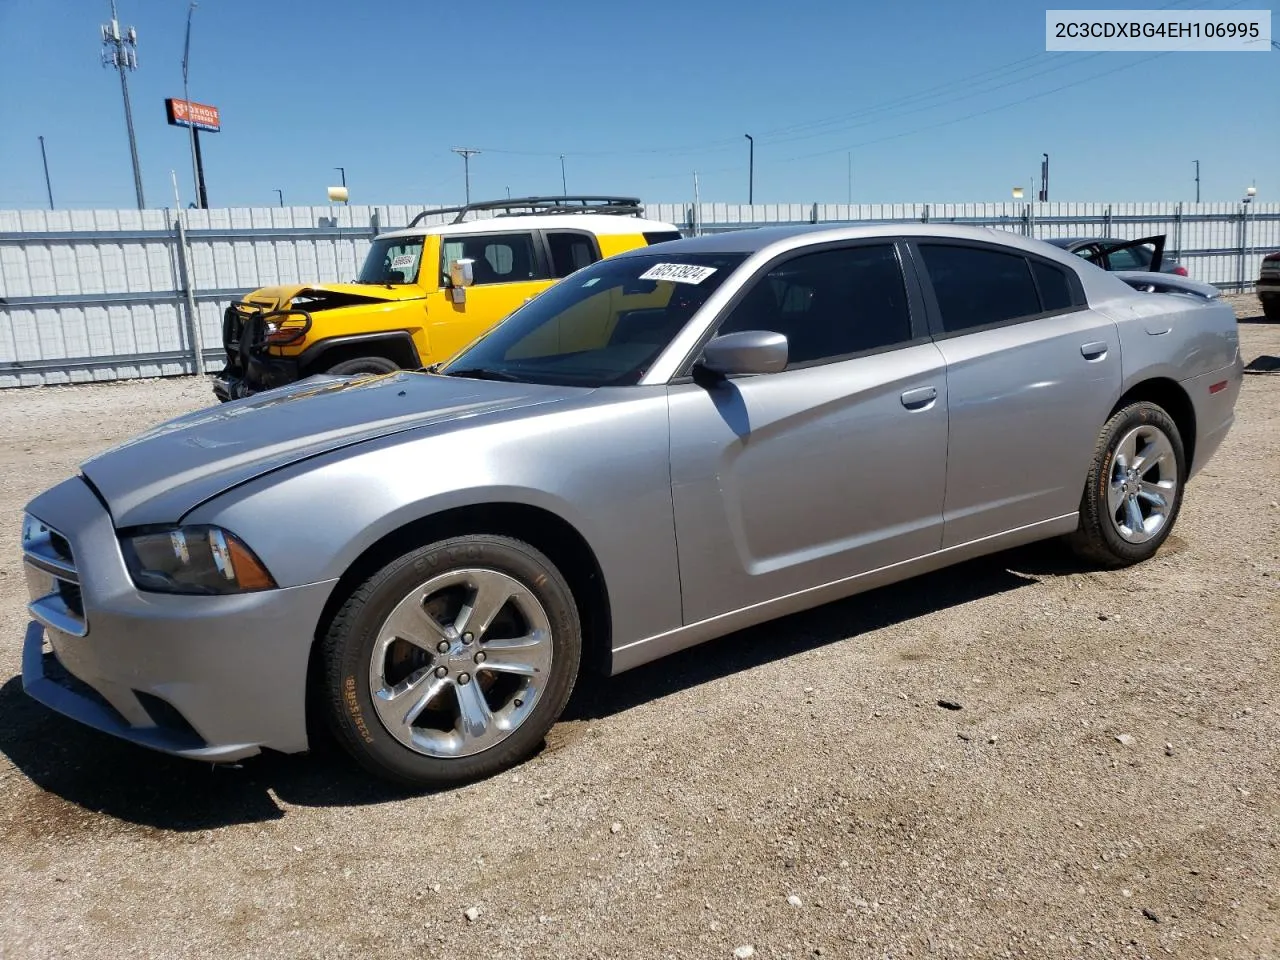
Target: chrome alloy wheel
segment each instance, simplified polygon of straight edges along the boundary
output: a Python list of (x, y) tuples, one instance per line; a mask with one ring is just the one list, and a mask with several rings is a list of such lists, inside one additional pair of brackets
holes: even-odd
[(1132, 429), (1123, 436), (1116, 448), (1107, 490), (1108, 512), (1115, 530), (1125, 541), (1136, 544), (1145, 542), (1159, 535), (1166, 525), (1175, 501), (1179, 483), (1177, 459), (1168, 436), (1158, 427), (1145, 424)]
[(387, 731), (408, 748), (433, 757), (452, 758), (474, 755), (501, 742), (528, 718), (542, 694), (551, 670), (553, 647), (549, 617), (539, 600), (517, 579), (492, 569), (466, 568), (434, 576), (408, 593), (380, 626), (371, 655), (369, 683), (376, 714)]

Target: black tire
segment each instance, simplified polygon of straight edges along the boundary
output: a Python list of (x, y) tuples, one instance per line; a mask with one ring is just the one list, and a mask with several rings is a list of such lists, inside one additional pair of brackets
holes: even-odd
[(1261, 300), (1264, 317), (1270, 321), (1280, 321), (1280, 297), (1268, 297)]
[(385, 357), (370, 356), (351, 359), (338, 363), (325, 372), (331, 375), (346, 376), (360, 374), (385, 374), (394, 372), (401, 369), (395, 362)]
[[(1155, 554), (1171, 532), (1180, 510), (1187, 472), (1185, 449), (1177, 425), (1164, 409), (1153, 403), (1143, 401), (1128, 405), (1114, 414), (1101, 430), (1080, 504), (1078, 529), (1067, 538), (1074, 552), (1083, 559), (1104, 567), (1117, 568), (1143, 562)], [(1156, 533), (1142, 543), (1134, 543), (1122, 536), (1109, 512), (1108, 493), (1119, 444), (1132, 430), (1145, 426), (1154, 427), (1165, 435), (1171, 445), (1176, 468), (1176, 484), (1171, 502), (1165, 512), (1165, 521)]]
[[(549, 559), (533, 547), (515, 539), (491, 535), (471, 535), (450, 538), (416, 549), (387, 564), (354, 590), (339, 610), (321, 641), (323, 699), (335, 737), (359, 764), (376, 776), (414, 788), (450, 787), (485, 777), (522, 761), (534, 753), (563, 710), (575, 684), (581, 658), (582, 638), (577, 610), (570, 587)], [(375, 707), (370, 684), (371, 660), (379, 630), (397, 604), (428, 579), (455, 570), (476, 568), (496, 571), (518, 581), (540, 603), (550, 625), (552, 660), (540, 694), (522, 723), (491, 747), (468, 756), (440, 757), (418, 752), (401, 742), (385, 728)]]

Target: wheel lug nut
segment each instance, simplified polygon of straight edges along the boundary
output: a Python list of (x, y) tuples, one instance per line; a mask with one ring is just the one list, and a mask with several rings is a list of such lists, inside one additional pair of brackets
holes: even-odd
[(450, 648), (450, 644), (446, 641), (442, 640), (437, 644), (437, 648), (438, 652), (443, 653), (447, 653)]
[(523, 706), (524, 702), (521, 698), (515, 698), (513, 701), (513, 705), (515, 708), (519, 708)]
[(465, 685), (470, 682), (470, 677), (468, 673), (463, 673), (458, 675), (457, 682), (461, 685)]
[(436, 677), (443, 678), (447, 676), (448, 672), (448, 668), (442, 665), (436, 668), (434, 672)]
[(468, 632), (464, 632), (462, 636), (463, 643), (468, 645), (472, 643), (474, 638), (472, 633)]
[(485, 652), (477, 652), (474, 657), (474, 662), (478, 664), (484, 663), (487, 658)]

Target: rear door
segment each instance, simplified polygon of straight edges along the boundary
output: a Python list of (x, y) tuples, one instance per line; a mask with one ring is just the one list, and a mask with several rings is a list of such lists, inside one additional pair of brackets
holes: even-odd
[(942, 356), (929, 337), (916, 287), (905, 284), (898, 247), (884, 242), (796, 253), (764, 269), (746, 289), (715, 331), (768, 330), (787, 335), (791, 360), (783, 372), (734, 378), (707, 386), (688, 381), (670, 386), (672, 496), (675, 512), (685, 623), (692, 623), (938, 550), (946, 464), (947, 398)]
[(1121, 361), (1117, 325), (1089, 309), (1077, 276), (1063, 265), (1002, 246), (949, 239), (920, 239), (910, 244), (921, 278), (935, 340), (945, 359), (950, 412), (943, 545), (950, 547), (1077, 512), (1097, 435), (1120, 391)]

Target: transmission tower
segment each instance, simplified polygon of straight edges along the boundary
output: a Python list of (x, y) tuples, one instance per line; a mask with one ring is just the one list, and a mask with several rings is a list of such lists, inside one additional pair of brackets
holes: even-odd
[(122, 35), (118, 21), (115, 0), (111, 0), (111, 21), (101, 26), (103, 45), (101, 57), (104, 67), (115, 67), (119, 70), (131, 156), (138, 209), (143, 209), (145, 205), (141, 175), (133, 123), (127, 77), (127, 72), (138, 69), (137, 36), (134, 27), (128, 27)]

